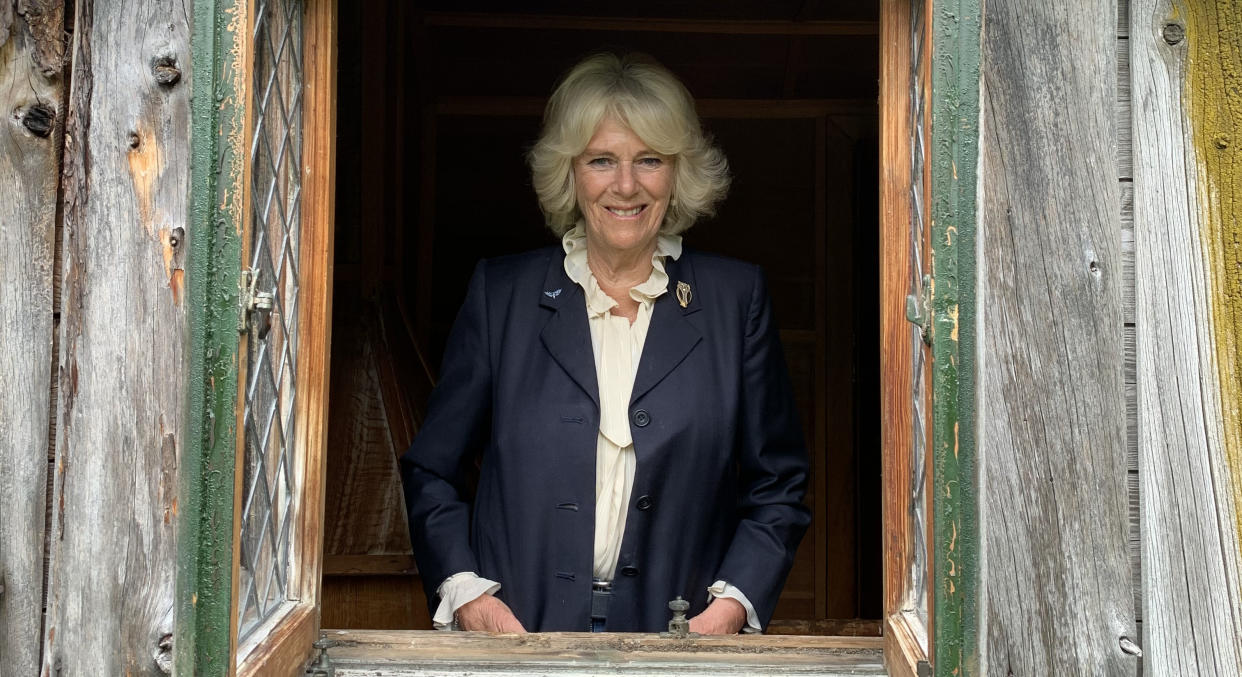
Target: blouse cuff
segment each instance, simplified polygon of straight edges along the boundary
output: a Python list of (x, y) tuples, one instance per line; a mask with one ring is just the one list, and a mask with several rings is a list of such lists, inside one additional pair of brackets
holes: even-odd
[(474, 572), (460, 572), (447, 577), (436, 590), (441, 600), (433, 617), (433, 625), (436, 630), (457, 630), (456, 613), (459, 608), (485, 594), (493, 594), (499, 590), (501, 585), (494, 581), (480, 577)]
[(741, 633), (746, 634), (762, 633), (762, 629), (755, 609), (740, 589), (722, 580), (717, 580), (707, 589), (713, 599), (723, 597), (732, 599), (740, 603), (745, 609), (747, 617), (747, 625), (741, 629)]

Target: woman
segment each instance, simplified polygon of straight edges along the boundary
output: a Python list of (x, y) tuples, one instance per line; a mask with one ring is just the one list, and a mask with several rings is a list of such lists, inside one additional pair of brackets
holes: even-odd
[[(547, 105), (542, 135), (529, 156), (535, 188), (549, 227), (563, 239), (560, 246), (479, 263), (452, 331), (426, 421), (401, 463), (413, 546), (437, 627), (495, 631), (659, 631), (668, 626), (668, 602), (679, 595), (690, 602), (691, 631), (708, 634), (762, 631), (772, 613), (810, 514), (802, 504), (808, 461), (762, 273), (755, 266), (682, 248), (679, 234), (712, 209), (728, 188), (727, 162), (701, 131), (691, 96), (671, 73), (647, 59), (604, 54), (587, 58), (565, 76)], [(474, 513), (466, 500), (466, 469), (482, 451)]]

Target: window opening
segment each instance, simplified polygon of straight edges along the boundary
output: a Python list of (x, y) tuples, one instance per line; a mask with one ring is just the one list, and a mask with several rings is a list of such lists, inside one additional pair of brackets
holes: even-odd
[[(768, 270), (789, 362), (803, 376), (797, 389), (823, 481), (812, 487), (817, 524), (804, 540), (779, 614), (785, 633), (878, 634), (881, 610), (878, 396), (877, 312), (865, 290), (877, 283), (876, 163), (850, 159), (876, 156), (877, 3), (823, 3), (802, 17), (793, 5), (735, 6), (726, 18), (709, 2), (672, 10), (657, 2), (627, 6), (624, 17), (576, 17), (570, 3), (506, 5), (499, 16), (487, 2), (422, 2), (341, 6), (335, 307), (325, 526), (324, 627), (429, 628), (430, 623), (408, 544), (395, 462), (420, 422), (425, 396), (475, 259), (518, 252), (552, 242), (538, 212), (521, 154), (537, 134), (542, 103), (560, 73), (591, 49), (649, 52), (685, 80), (700, 103), (700, 114), (732, 160), (739, 179), (718, 220), (689, 230), (687, 246), (761, 262)], [(832, 35), (713, 33), (711, 18), (788, 20), (794, 17), (814, 22), (830, 17), (859, 23)], [(653, 30), (636, 29), (635, 15), (647, 16)], [(682, 33), (680, 21), (697, 21), (694, 32)], [(393, 603), (396, 595), (415, 595), (414, 601)]]

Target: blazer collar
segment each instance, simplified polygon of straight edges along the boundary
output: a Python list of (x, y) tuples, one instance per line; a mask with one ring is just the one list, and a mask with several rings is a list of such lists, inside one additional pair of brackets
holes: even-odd
[[(692, 265), (693, 253), (684, 249), (682, 255), (678, 260), (666, 260), (666, 268), (669, 278), (668, 292), (657, 298), (654, 304), (651, 321), (631, 396), (631, 404), (636, 402), (662, 380), (681, 363), (702, 338), (701, 332), (689, 319), (691, 315), (700, 311), (702, 307)], [(678, 286), (683, 283), (688, 286), (689, 298), (686, 307), (682, 308), (677, 294)]]
[[(702, 339), (702, 333), (688, 318), (702, 309), (692, 264), (693, 254), (684, 250), (679, 260), (665, 260), (669, 279), (668, 293), (661, 295), (654, 303), (651, 321), (632, 391), (631, 404), (637, 401), (676, 368)], [(556, 361), (599, 407), (599, 396), (592, 344), (583, 289), (566, 275), (563, 264), (564, 254), (558, 251), (550, 260), (538, 303), (554, 312), (541, 331), (541, 341)], [(681, 306), (676, 290), (682, 282), (689, 288), (689, 298), (685, 308)]]
[(540, 336), (545, 347), (555, 360), (590, 397), (598, 409), (599, 405), (598, 387), (590, 331), (585, 306), (585, 297), (582, 288), (571, 280), (564, 270), (564, 252), (558, 248), (551, 255), (539, 301), (540, 305), (554, 312), (544, 326)]

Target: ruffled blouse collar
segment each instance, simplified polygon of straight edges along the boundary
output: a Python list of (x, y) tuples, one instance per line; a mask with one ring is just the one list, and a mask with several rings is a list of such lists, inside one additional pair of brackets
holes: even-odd
[[(592, 316), (605, 314), (619, 304), (602, 290), (588, 265), (585, 226), (581, 222), (564, 234), (561, 241), (565, 252), (564, 268), (568, 277), (583, 288), (586, 296), (588, 312)], [(656, 248), (652, 256), (652, 271), (647, 280), (630, 289), (631, 298), (640, 303), (650, 303), (667, 291), (669, 279), (665, 267), (665, 258), (678, 259), (682, 252), (682, 238), (678, 235), (667, 235), (662, 233), (657, 236)]]

